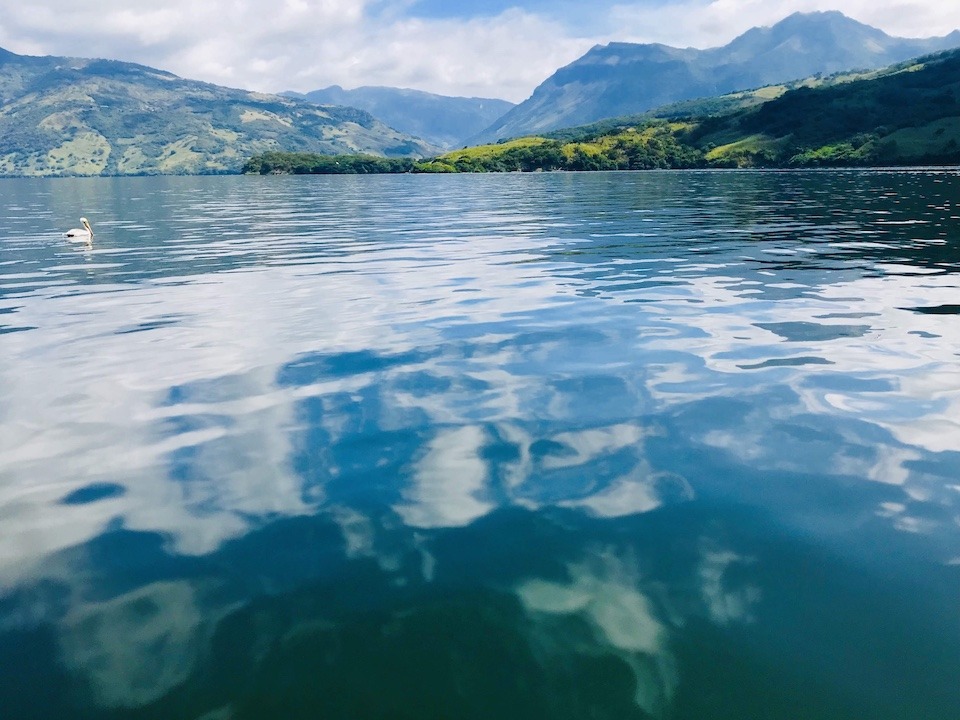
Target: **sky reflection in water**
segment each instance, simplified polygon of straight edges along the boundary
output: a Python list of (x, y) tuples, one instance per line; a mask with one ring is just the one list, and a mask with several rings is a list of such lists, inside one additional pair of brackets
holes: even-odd
[[(0, 701), (18, 717), (743, 717), (960, 717), (960, 372), (958, 364), (958, 175), (946, 172), (910, 172), (569, 174), (435, 178), (160, 178), (0, 182), (7, 201), (0, 254), (0, 660)], [(56, 235), (82, 210), (95, 224), (94, 248), (71, 246)]]

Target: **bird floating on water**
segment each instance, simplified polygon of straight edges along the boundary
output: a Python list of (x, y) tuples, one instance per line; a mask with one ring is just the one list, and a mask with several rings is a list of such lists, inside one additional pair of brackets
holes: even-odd
[(66, 237), (74, 240), (91, 242), (93, 238), (93, 233), (92, 228), (87, 218), (81, 216), (80, 221), (83, 227), (70, 229), (65, 234)]

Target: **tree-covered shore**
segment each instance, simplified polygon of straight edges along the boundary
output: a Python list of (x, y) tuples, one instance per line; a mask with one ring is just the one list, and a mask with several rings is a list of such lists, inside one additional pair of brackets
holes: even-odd
[(675, 136), (672, 124), (654, 121), (644, 127), (567, 143), (547, 138), (528, 138), (500, 144), (466, 149), (425, 160), (415, 160), (408, 158), (383, 158), (364, 155), (348, 155), (332, 156), (304, 153), (269, 152), (254, 156), (244, 165), (243, 172), (253, 174), (371, 174), (426, 173), (501, 172), (624, 170), (701, 167), (706, 165), (703, 153), (691, 146), (682, 144)]
[[(583, 128), (574, 128), (542, 137), (529, 137), (454, 151), (427, 160), (276, 152), (262, 153), (251, 158), (243, 167), (244, 173), (293, 174), (579, 171), (705, 168), (778, 168), (936, 165), (960, 164), (960, 51), (949, 51), (901, 64), (870, 76), (815, 86), (798, 86), (761, 102), (752, 97), (738, 103), (718, 103), (716, 99), (686, 105), (688, 114), (670, 117), (644, 116), (609, 120)], [(724, 107), (720, 113), (710, 114), (709, 108)]]

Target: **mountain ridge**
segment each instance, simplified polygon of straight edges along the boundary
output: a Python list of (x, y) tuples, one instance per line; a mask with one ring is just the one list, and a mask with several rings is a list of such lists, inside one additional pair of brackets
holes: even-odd
[(473, 145), (585, 124), (611, 117), (641, 113), (673, 102), (723, 94), (814, 75), (845, 70), (879, 68), (920, 55), (960, 45), (960, 30), (938, 38), (898, 38), (848, 17), (837, 11), (792, 14), (772, 26), (752, 28), (723, 46), (706, 49), (678, 48), (660, 44), (611, 43), (594, 47), (572, 63), (562, 67), (536, 88), (528, 99), (517, 105), (485, 130), (468, 140)]
[[(782, 86), (770, 86), (687, 104), (683, 103), (640, 115), (609, 119), (581, 127), (450, 152), (417, 165), (424, 172), (490, 172), (560, 170), (626, 170), (700, 168), (760, 168), (955, 166), (960, 160), (960, 48), (908, 60), (879, 70), (840, 73), (828, 78), (808, 78)], [(689, 110), (708, 110), (706, 114), (678, 112), (686, 105)]]
[(337, 84), (303, 94), (283, 92), (283, 95), (300, 97), (319, 104), (331, 104), (355, 107), (368, 112), (395, 129), (444, 148), (460, 146), (465, 140), (481, 131), (512, 108), (515, 104), (501, 99), (476, 97), (446, 96), (413, 89), (378, 86), (362, 86), (347, 91)]
[(316, 105), (307, 101), (225, 87), (180, 77), (167, 71), (117, 60), (47, 56), (20, 56), (0, 48), (0, 176), (26, 176), (237, 173), (251, 154), (273, 150), (368, 154), (384, 156), (427, 156), (440, 149), (389, 127), (370, 114), (354, 108)]

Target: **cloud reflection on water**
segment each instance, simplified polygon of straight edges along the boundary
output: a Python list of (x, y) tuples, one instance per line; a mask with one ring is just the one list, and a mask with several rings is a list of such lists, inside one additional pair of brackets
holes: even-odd
[(416, 464), (412, 471), (411, 483), (404, 492), (407, 501), (394, 508), (407, 525), (420, 528), (439, 527), (453, 527), (465, 525), (490, 512), (494, 507), (493, 503), (481, 500), (478, 496), (487, 486), (487, 468), (480, 456), (484, 435), (479, 428), (467, 426), (451, 430), (441, 430), (428, 444), (424, 456)]
[[(255, 560), (249, 588), (236, 589), (222, 576), (209, 581), (222, 598), (164, 578), (130, 587), (102, 588), (73, 553), (118, 530), (162, 537), (170, 557), (205, 559), (235, 552), (236, 544), (299, 518), (337, 536), (299, 537), (279, 554), (317, 551), (319, 565), (376, 567), (376, 589), (400, 608), (393, 628), (406, 639), (433, 610), (407, 606), (400, 590), (442, 585), (455, 571), (447, 541), (517, 509), (601, 534), (602, 522), (637, 533), (668, 511), (742, 504), (774, 515), (780, 527), (801, 526), (816, 537), (876, 521), (904, 534), (930, 539), (928, 558), (955, 563), (958, 495), (949, 483), (960, 462), (960, 406), (952, 316), (901, 309), (949, 304), (956, 287), (952, 275), (913, 275), (805, 265), (783, 248), (718, 244), (694, 263), (672, 237), (631, 232), (571, 238), (540, 209), (511, 221), (490, 210), (456, 218), (464, 227), (485, 226), (467, 239), (444, 227), (405, 227), (400, 247), (369, 231), (306, 257), (266, 254), (256, 265), (149, 282), (56, 289), (48, 285), (17, 299), (16, 322), (37, 329), (0, 336), (10, 362), (1, 365), (3, 428), (0, 441), (0, 586), (7, 592), (49, 579), (69, 589), (69, 608), (47, 610), (59, 627), (64, 661), (88, 681), (102, 706), (148, 704), (187, 681), (202, 659), (208, 630), (237, 605), (264, 595), (282, 606), (299, 585), (314, 581), (307, 570), (283, 581), (270, 558)], [(610, 652), (630, 670), (638, 708), (663, 715), (679, 688), (673, 639), (690, 619), (705, 618), (718, 627), (754, 623), (768, 594), (754, 576), (771, 571), (752, 553), (680, 527), (668, 555), (682, 579), (652, 581), (643, 567), (657, 561), (639, 540), (618, 545), (577, 536), (540, 566), (480, 578), (523, 607), (520, 621), (507, 602), (497, 622), (527, 645), (558, 643), (564, 657)], [(297, 638), (323, 644), (357, 627), (317, 611), (283, 636), (281, 656), (294, 665)], [(829, 235), (858, 228), (850, 222), (799, 244), (798, 253), (819, 241), (844, 252), (863, 245)], [(253, 251), (239, 242), (181, 249), (212, 263), (228, 244), (233, 256)], [(602, 225), (601, 200), (575, 197), (571, 211)], [(680, 206), (665, 214), (695, 222), (689, 233), (709, 233), (709, 219)], [(590, 627), (582, 646), (563, 645), (564, 629)], [(347, 252), (355, 240), (365, 247), (360, 259)], [(278, 239), (287, 253), (301, 238)], [(743, 222), (755, 223), (746, 197)]]
[[(755, 468), (847, 475), (903, 487), (906, 500), (934, 503), (955, 508), (956, 498), (946, 490), (942, 480), (959, 466), (955, 451), (960, 445), (960, 386), (954, 345), (942, 339), (955, 334), (949, 320), (934, 316), (906, 316), (901, 307), (922, 295), (932, 301), (955, 294), (956, 282), (950, 277), (926, 280), (921, 290), (910, 277), (865, 278), (820, 287), (814, 296), (768, 303), (745, 298), (708, 278), (691, 284), (680, 299), (661, 293), (657, 313), (701, 330), (701, 334), (652, 340), (650, 348), (678, 353), (678, 362), (652, 367), (647, 387), (662, 407), (685, 406), (699, 398), (760, 394), (773, 385), (791, 391), (771, 403), (755, 403), (751, 414), (739, 424), (718, 423), (702, 436), (703, 443), (729, 452)], [(856, 308), (857, 315), (871, 320), (868, 332), (831, 334), (838, 320), (822, 320), (819, 335), (807, 340), (764, 339), (764, 323), (799, 323), (829, 314), (838, 304)], [(789, 442), (776, 441), (778, 426), (798, 420), (804, 426), (821, 425), (819, 432), (827, 431), (814, 457), (803, 451), (804, 440), (792, 454)], [(745, 373), (741, 358), (781, 357), (785, 354), (821, 357), (830, 365), (749, 367)], [(916, 531), (937, 527), (928, 523), (905, 523), (901, 517), (895, 526)], [(918, 470), (921, 461), (943, 464), (939, 476)], [(686, 304), (693, 296), (714, 312), (695, 311)]]
[[(180, 552), (203, 553), (250, 527), (250, 518), (309, 513), (322, 501), (322, 488), (312, 485), (307, 493), (289, 466), (301, 398), (380, 384), (382, 424), (403, 426), (419, 414), (452, 428), (425, 443), (437, 448), (414, 462), (414, 482), (403, 512), (413, 525), (471, 521), (498, 504), (477, 499), (493, 475), (481, 457), (483, 432), (473, 419), (516, 420), (531, 414), (586, 419), (599, 406), (583, 404), (584, 384), (552, 387), (533, 375), (546, 361), (573, 378), (581, 371), (564, 358), (603, 356), (603, 376), (639, 405), (654, 402), (658, 410), (756, 386), (758, 372), (777, 373), (777, 382), (793, 389), (810, 413), (865, 421), (889, 431), (900, 444), (935, 453), (960, 447), (960, 408), (952, 346), (930, 338), (949, 336), (950, 316), (905, 314), (901, 308), (948, 302), (954, 286), (949, 276), (930, 277), (920, 289), (910, 276), (899, 275), (817, 284), (747, 281), (715, 272), (695, 277), (693, 264), (683, 263), (684, 285), (608, 290), (614, 300), (643, 299), (634, 327), (612, 337), (596, 334), (574, 351), (568, 339), (532, 336), (522, 345), (507, 330), (526, 321), (514, 308), (550, 308), (568, 289), (541, 266), (502, 262), (505, 238), (490, 238), (486, 262), (466, 267), (451, 248), (413, 277), (379, 271), (377, 262), (347, 276), (323, 275), (323, 290), (306, 282), (310, 275), (279, 270), (218, 276), (216, 283), (127, 290), (124, 313), (107, 296), (87, 298), (78, 312), (71, 292), (28, 304), (17, 312), (20, 320), (67, 339), (83, 328), (64, 348), (51, 351), (37, 333), (22, 333), (10, 342), (14, 354), (32, 361), (5, 366), (5, 385), (14, 389), (6, 403), (19, 417), (2, 439), (5, 463), (16, 478), (45, 477), (43, 487), (28, 494), (15, 482), (5, 484), (9, 566), (26, 559), (12, 547), (30, 532), (31, 555), (82, 542), (119, 516), (127, 527), (164, 531)], [(395, 352), (419, 347), (454, 355), (405, 367), (463, 387), (461, 393), (406, 393), (389, 367), (376, 375), (317, 377), (293, 387), (277, 387), (277, 376), (293, 354), (312, 355), (316, 348)], [(528, 460), (500, 464), (511, 488), (524, 485), (524, 475), (598, 457), (608, 451), (600, 447), (575, 460), (598, 434), (611, 432), (600, 416), (598, 426), (566, 431), (567, 437), (541, 439), (570, 447), (574, 455)], [(767, 328), (787, 324), (835, 328), (837, 320), (814, 320), (837, 312), (838, 306), (869, 320), (870, 331), (781, 343)], [(657, 506), (640, 484), (624, 485), (629, 472), (587, 497), (563, 501), (603, 513), (625, 501), (635, 509)], [(457, 457), (464, 491), (430, 499), (431, 511), (415, 510), (428, 481), (450, 470), (440, 444)], [(123, 495), (78, 509), (59, 505), (59, 499), (92, 482), (114, 482), (127, 489)], [(882, 393), (845, 392), (842, 387), (819, 388), (809, 380), (823, 375), (889, 380)], [(905, 474), (916, 452), (902, 449), (898, 468), (885, 456), (860, 474), (889, 481)], [(828, 361), (824, 369), (784, 365), (744, 369), (744, 361), (786, 360), (799, 354)], [(762, 433), (736, 429), (740, 455), (756, 460), (765, 453)], [(233, 400), (205, 401), (200, 384), (238, 383)], [(172, 320), (131, 335), (125, 329), (142, 322), (144, 309)], [(480, 305), (437, 290), (484, 288)], [(631, 343), (652, 358), (638, 375), (632, 351), (613, 345)], [(472, 355), (458, 358), (457, 328), (484, 327), (458, 341)], [(568, 318), (590, 314), (591, 301), (563, 308)], [(58, 529), (37, 533), (40, 506)], [(166, 401), (170, 387), (202, 395)], [(170, 461), (190, 477), (169, 483)], [(633, 464), (644, 477), (658, 474), (638, 457)], [(771, 303), (763, 295), (776, 287), (788, 294)], [(417, 319), (426, 305), (437, 320), (424, 324)], [(519, 492), (517, 501), (538, 504), (538, 498)], [(523, 426), (500, 424), (505, 436)], [(322, 328), (311, 322), (319, 313), (328, 319)], [(229, 315), (214, 310), (225, 303), (234, 309)], [(289, 289), (284, 298), (271, 291), (280, 285)], [(719, 428), (705, 441), (717, 446)], [(597, 307), (622, 312), (601, 299)]]
[(208, 634), (216, 618), (202, 612), (192, 586), (186, 582), (162, 582), (152, 584), (104, 602), (83, 604), (72, 609), (63, 622), (60, 642), (63, 658), (72, 672), (87, 683), (97, 706), (112, 708), (134, 708), (151, 703), (189, 678), (206, 645), (205, 629)]
[[(521, 583), (518, 593), (524, 606), (534, 617), (579, 615), (586, 619), (595, 634), (596, 643), (578, 648), (575, 639), (566, 652), (604, 653), (611, 650), (617, 653), (634, 672), (636, 683), (635, 703), (647, 713), (655, 717), (662, 717), (667, 713), (677, 682), (676, 662), (668, 648), (668, 629), (661, 623), (649, 599), (643, 594), (634, 563), (623, 562), (612, 548), (590, 553), (588, 562), (569, 566), (570, 582), (562, 583), (533, 579)], [(546, 645), (563, 644), (563, 635), (547, 628), (550, 637)]]

